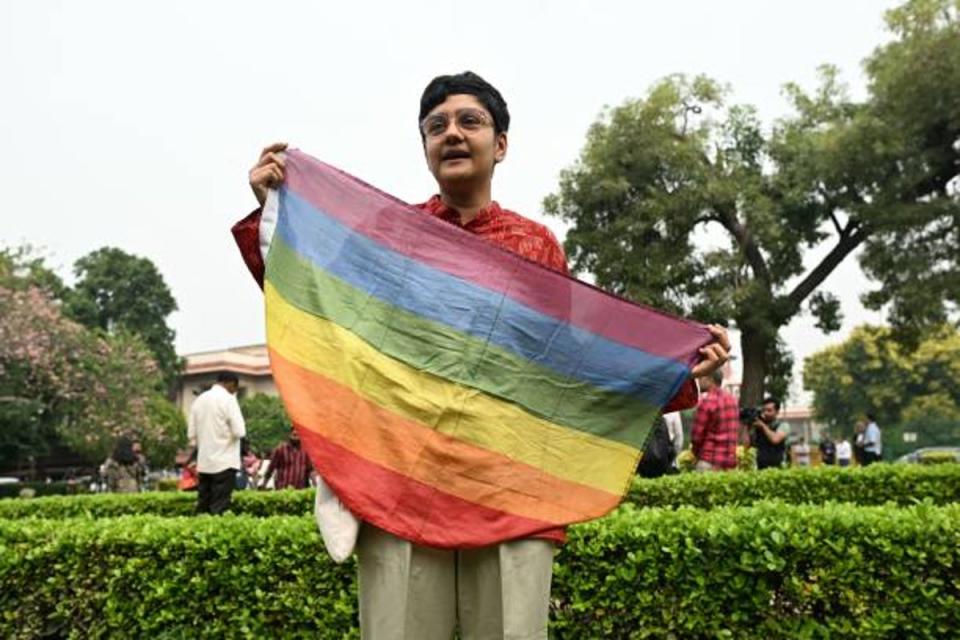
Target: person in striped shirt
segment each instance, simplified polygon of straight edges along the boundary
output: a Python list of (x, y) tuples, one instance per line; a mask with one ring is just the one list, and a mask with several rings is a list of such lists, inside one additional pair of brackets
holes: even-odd
[(279, 490), (287, 488), (300, 489), (307, 488), (310, 484), (313, 468), (308, 456), (301, 446), (299, 435), (292, 427), (287, 440), (281, 443), (273, 451), (270, 458), (270, 464), (261, 486), (265, 487), (271, 478), (275, 476), (274, 488)]

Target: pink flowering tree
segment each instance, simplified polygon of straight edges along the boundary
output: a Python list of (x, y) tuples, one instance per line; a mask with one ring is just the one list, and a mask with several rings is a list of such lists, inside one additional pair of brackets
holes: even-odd
[(160, 373), (149, 352), (138, 338), (126, 333), (104, 336), (64, 317), (51, 291), (37, 286), (13, 287), (9, 281), (0, 284), (0, 444), (3, 450), (0, 461), (5, 466), (23, 461), (27, 455), (42, 455), (51, 440), (56, 440), (93, 459), (101, 459), (109, 453), (119, 435), (126, 433), (141, 439), (147, 453), (172, 451), (183, 438), (182, 416), (156, 404), (167, 400), (156, 397)]

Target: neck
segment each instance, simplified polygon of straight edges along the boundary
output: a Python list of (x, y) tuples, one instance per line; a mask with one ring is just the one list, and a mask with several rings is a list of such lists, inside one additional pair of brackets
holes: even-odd
[(462, 192), (451, 191), (443, 189), (441, 191), (441, 199), (444, 204), (457, 211), (460, 215), (460, 220), (461, 224), (467, 224), (476, 217), (479, 212), (490, 204), (492, 200), (491, 193), (491, 188), (489, 182), (481, 189)]

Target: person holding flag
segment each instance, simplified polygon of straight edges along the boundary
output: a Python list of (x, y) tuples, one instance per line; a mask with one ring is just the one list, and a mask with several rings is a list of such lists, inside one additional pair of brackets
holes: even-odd
[[(407, 505), (407, 511), (383, 509), (359, 513), (363, 522), (358, 541), (361, 634), (365, 639), (450, 639), (458, 628), (461, 638), (546, 638), (554, 546), (565, 539), (564, 527), (543, 527), (534, 534), (502, 539), (494, 532), (477, 531), (475, 536), (461, 530), (452, 542), (408, 525), (409, 515), (418, 505)], [(506, 103), (498, 90), (473, 72), (435, 77), (422, 93), (418, 121), (427, 166), (437, 183), (439, 193), (415, 208), (435, 220), (424, 227), (436, 230), (437, 243), (448, 234), (435, 221), (451, 225), (525, 260), (518, 262), (513, 272), (528, 274), (535, 268), (526, 261), (565, 276), (568, 268), (562, 247), (547, 228), (499, 205), (491, 196), (495, 167), (507, 157), (510, 118)], [(246, 264), (268, 297), (268, 345), (271, 336), (269, 307), (273, 289), (268, 271), (265, 283), (265, 263), (288, 265), (285, 272), (279, 265), (273, 271), (281, 280), (299, 264), (270, 242), (280, 225), (272, 215), (271, 190), (289, 188), (294, 156), (284, 156), (288, 145), (280, 143), (266, 147), (249, 174), (249, 183), (261, 207), (233, 226), (233, 233)], [(725, 363), (730, 344), (724, 328), (712, 326), (699, 330), (699, 357), (694, 346), (691, 367), (681, 369), (683, 376), (657, 406), (671, 412), (697, 405), (696, 378), (709, 375)], [(431, 523), (445, 521), (460, 529), (476, 512), (430, 513)], [(471, 518), (471, 528), (496, 527), (507, 520)], [(345, 486), (314, 459), (316, 468), (335, 490)], [(273, 366), (286, 368), (282, 376), (295, 377), (300, 370), (271, 355)], [(457, 319), (443, 318), (442, 305), (432, 305), (433, 321), (455, 323)], [(436, 495), (435, 488), (411, 482), (408, 491)], [(340, 496), (350, 508), (366, 504), (353, 494)], [(304, 446), (324, 444), (304, 429)], [(370, 235), (356, 241), (352, 235), (343, 244), (369, 245)], [(488, 251), (493, 260), (517, 260), (498, 251)], [(345, 473), (353, 468), (330, 454), (329, 465), (341, 463)], [(388, 207), (401, 207), (377, 192), (371, 198), (378, 197)], [(300, 190), (311, 191), (302, 184), (302, 166), (295, 171)], [(551, 336), (538, 336), (546, 353)], [(330, 446), (329, 450), (352, 456), (349, 450)], [(287, 206), (296, 206), (296, 197), (287, 195)], [(380, 235), (378, 242), (390, 244), (390, 235)], [(309, 160), (300, 154), (295, 161), (303, 166)], [(475, 542), (484, 539), (498, 542), (484, 545)], [(357, 464), (365, 463), (361, 457), (349, 458)], [(312, 247), (300, 246), (301, 252), (310, 253)], [(500, 377), (509, 377), (512, 371), (504, 369)], [(458, 464), (451, 452), (448, 464)], [(431, 237), (423, 236), (421, 243), (431, 243)], [(309, 384), (300, 396), (311, 394)], [(464, 504), (451, 499), (442, 504)], [(311, 225), (316, 217), (303, 219)], [(286, 310), (290, 317), (300, 311)], [(504, 493), (491, 487), (489, 493)]]

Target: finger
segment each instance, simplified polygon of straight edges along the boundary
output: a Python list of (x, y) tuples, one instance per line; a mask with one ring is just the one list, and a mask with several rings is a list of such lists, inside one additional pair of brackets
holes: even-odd
[(284, 174), (283, 170), (275, 165), (267, 165), (267, 166), (254, 169), (250, 174), (250, 184), (258, 186), (265, 186), (270, 187), (282, 183), (284, 179)]
[(285, 160), (282, 158), (274, 154), (270, 154), (263, 157), (252, 169), (257, 169), (274, 166), (278, 166), (282, 169), (285, 169)]
[(716, 359), (722, 363), (728, 359), (728, 353), (726, 349), (719, 343), (715, 342), (708, 345), (707, 346), (711, 351), (714, 355)]
[(288, 144), (284, 142), (279, 142), (266, 146), (262, 151), (260, 155), (261, 160), (266, 154), (274, 153), (285, 150), (287, 148)]
[(709, 345), (710, 351), (710, 360), (715, 363), (715, 368), (718, 368), (727, 362), (728, 358), (726, 351), (718, 344), (713, 344)]
[(723, 346), (725, 350), (730, 351), (730, 346), (729, 337), (726, 328), (721, 326), (712, 324), (707, 326), (708, 330), (719, 343)]
[(275, 187), (283, 183), (284, 179), (284, 173), (282, 169), (275, 166), (270, 166), (270, 186)]
[(257, 166), (267, 166), (271, 164), (275, 164), (281, 167), (285, 167), (285, 158), (277, 153), (270, 153), (260, 157), (259, 161)]

